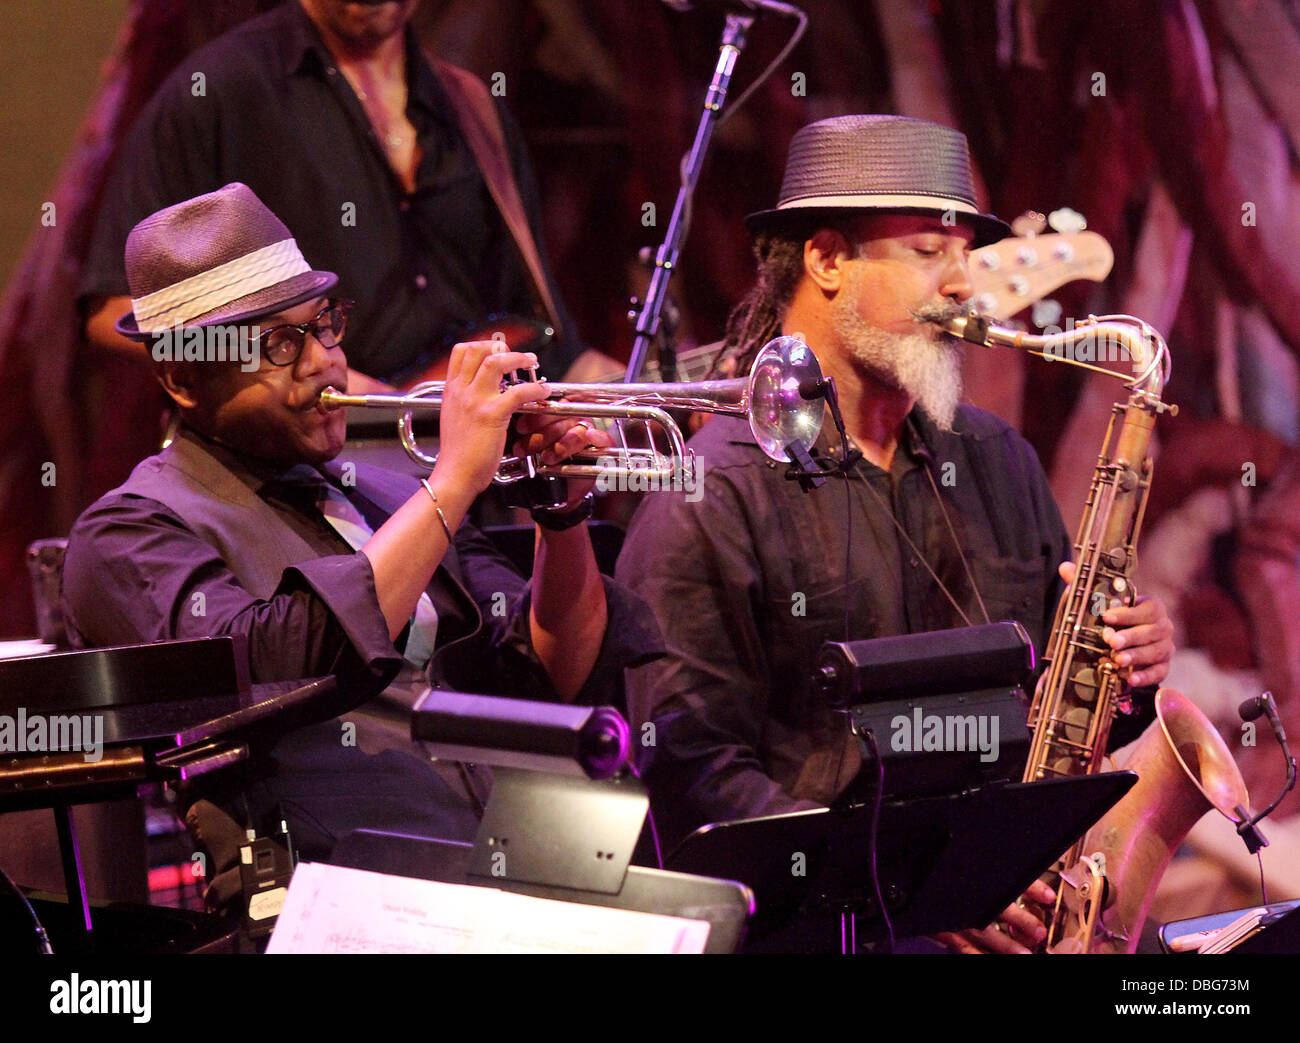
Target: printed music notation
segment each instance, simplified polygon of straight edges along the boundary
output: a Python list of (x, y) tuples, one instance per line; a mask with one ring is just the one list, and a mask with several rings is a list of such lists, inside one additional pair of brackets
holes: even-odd
[(299, 864), (266, 952), (275, 953), (700, 953), (708, 940), (708, 922), (538, 898), (489, 888), (406, 878), (318, 863)]

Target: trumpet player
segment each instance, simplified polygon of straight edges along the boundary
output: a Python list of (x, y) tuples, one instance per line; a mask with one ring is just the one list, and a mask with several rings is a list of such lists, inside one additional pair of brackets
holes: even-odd
[[(889, 116), (843, 116), (805, 126), (792, 140), (778, 206), (748, 218), (758, 262), (758, 282), (732, 314), (727, 339), (745, 356), (774, 336), (791, 333), (805, 339), (836, 383), (850, 448), (860, 455), (845, 467), (845, 478), (807, 495), (766, 461), (744, 427), (726, 418), (707, 423), (691, 444), (706, 467), (702, 498), (648, 497), (634, 520), (619, 562), (619, 577), (652, 605), (664, 635), (668, 656), (629, 672), (628, 701), (634, 728), (652, 722), (654, 741), (640, 751), (662, 837), (669, 846), (704, 823), (811, 809), (830, 803), (857, 776), (862, 762), (846, 718), (823, 703), (812, 684), (814, 654), (825, 640), (876, 638), (1015, 618), (1024, 625), (1041, 655), (1068, 569), (1072, 546), (1038, 460), (1026, 442), (1002, 420), (962, 403), (958, 346), (937, 324), (970, 298), (967, 253), (1008, 234), (1006, 225), (976, 208), (965, 136), (932, 123)], [(1171, 625), (1159, 601), (1107, 611), (1105, 636), (1120, 670), (1134, 686), (1156, 685), (1165, 677), (1172, 652)], [(1040, 938), (1041, 926), (1026, 910), (1012, 906), (995, 929), (945, 939), (957, 949), (1024, 952)], [(839, 463), (844, 457), (827, 424), (817, 450)], [(1049, 902), (1049, 889), (1037, 883), (1028, 898)]]
[[(305, 857), (321, 857), (347, 829), (362, 826), (439, 837), (472, 838), (480, 778), (444, 776), (409, 747), (409, 705), (427, 677), (444, 686), (555, 700), (610, 701), (621, 680), (621, 665), (647, 653), (650, 638), (626, 596), (600, 578), (584, 523), (590, 508), (589, 483), (573, 482), (563, 508), (537, 512), (536, 558), (529, 583), (463, 518), (498, 468), (512, 415), (545, 395), (544, 384), (522, 383), (502, 389), (503, 374), (536, 365), (536, 359), (491, 342), (462, 343), (453, 350), (441, 418), (441, 451), (437, 466), (425, 482), (343, 461), (345, 415), (318, 402), (327, 385), (345, 390), (348, 303), (329, 297), (336, 275), (311, 269), (288, 230), (245, 185), (236, 183), (160, 211), (136, 225), (125, 249), (133, 307), (118, 323), (118, 331), (151, 345), (156, 376), (184, 418), (179, 437), (86, 511), (72, 530), (66, 561), (63, 604), (74, 643), (94, 647), (233, 633), (246, 637), (249, 673), (255, 682), (337, 675), (338, 714), (281, 740), (269, 768), (238, 794), (221, 791), (205, 804), (264, 834), (283, 812), (295, 843)], [(608, 446), (608, 436), (580, 422), (534, 414), (519, 416), (516, 451), (554, 462), (583, 448)], [(223, 331), (257, 347), (254, 364), (203, 357)]]

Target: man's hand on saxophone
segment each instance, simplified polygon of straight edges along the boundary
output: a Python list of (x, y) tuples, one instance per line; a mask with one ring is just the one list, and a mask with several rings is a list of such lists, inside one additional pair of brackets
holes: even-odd
[[(1134, 605), (1110, 608), (1102, 617), (1108, 625), (1101, 634), (1113, 651), (1113, 656), (1122, 677), (1133, 687), (1160, 684), (1167, 676), (1173, 651), (1173, 625), (1162, 602), (1158, 598), (1140, 597)], [(1047, 935), (1043, 922), (1048, 907), (1055, 902), (1055, 893), (1043, 881), (1036, 881), (1016, 903), (1004, 910), (995, 923), (984, 929), (936, 935), (936, 939), (956, 952), (967, 954), (1008, 953), (1023, 954), (1035, 951)], [(1066, 585), (1073, 583), (1076, 567), (1074, 562), (1062, 562), (1057, 569)]]
[(1030, 886), (1020, 900), (1007, 907), (993, 924), (983, 930), (971, 930), (955, 933), (942, 933), (935, 936), (937, 941), (960, 954), (1032, 954), (1046, 938), (1047, 931), (1043, 921), (1045, 913), (1035, 913), (1035, 907), (1049, 907), (1056, 901), (1056, 895), (1052, 888), (1039, 879)]
[[(1174, 651), (1172, 623), (1163, 604), (1158, 598), (1140, 596), (1133, 606), (1109, 608), (1101, 617), (1108, 625), (1102, 632), (1103, 638), (1113, 651), (1112, 657), (1123, 678), (1133, 687), (1161, 684), (1168, 675), (1170, 660)], [(1067, 586), (1073, 581), (1075, 570), (1074, 562), (1063, 562), (1057, 569)]]

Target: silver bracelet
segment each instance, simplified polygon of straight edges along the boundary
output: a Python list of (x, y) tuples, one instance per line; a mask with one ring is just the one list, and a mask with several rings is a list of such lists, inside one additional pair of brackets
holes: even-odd
[(422, 478), (421, 483), (431, 498), (447, 538), (449, 546), (453, 541), (453, 534), (450, 528), (438, 498), (427, 478)]

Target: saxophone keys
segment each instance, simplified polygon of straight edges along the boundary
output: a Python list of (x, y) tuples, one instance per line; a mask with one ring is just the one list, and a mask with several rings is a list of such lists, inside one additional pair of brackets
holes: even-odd
[(1077, 745), (1082, 743), (1087, 735), (1088, 727), (1092, 717), (1092, 711), (1086, 707), (1073, 707), (1061, 719), (1063, 738), (1068, 741)]
[(1096, 672), (1092, 667), (1083, 667), (1072, 676), (1071, 681), (1075, 697), (1083, 702), (1090, 703), (1095, 700), (1099, 683)]

